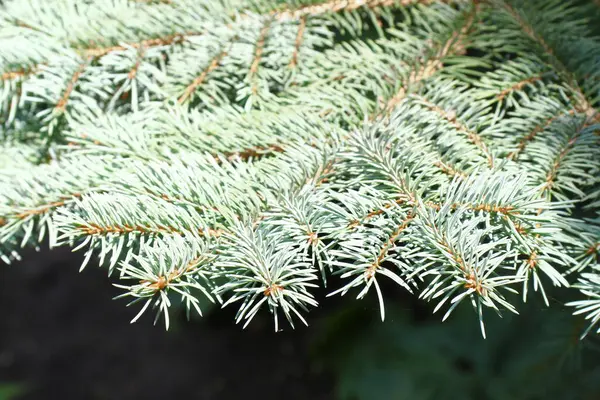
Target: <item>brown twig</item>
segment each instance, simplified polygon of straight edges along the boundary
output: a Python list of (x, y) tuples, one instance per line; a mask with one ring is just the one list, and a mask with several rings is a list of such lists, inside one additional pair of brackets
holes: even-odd
[(510, 5), (503, 1), (504, 8), (508, 12), (521, 28), (522, 31), (534, 41), (538, 43), (552, 62), (557, 71), (565, 77), (569, 84), (573, 89), (575, 93), (577, 104), (576, 108), (581, 112), (586, 114), (589, 120), (595, 121), (598, 115), (598, 111), (590, 104), (578, 83), (577, 79), (571, 71), (567, 67), (555, 54), (553, 49), (538, 32), (536, 32), (533, 26), (527, 21)]
[(502, 90), (495, 98), (499, 101), (503, 101), (506, 96), (513, 92), (521, 90), (526, 86), (531, 84), (542, 79), (542, 75), (537, 75), (525, 79), (514, 84)]
[(38, 67), (37, 66), (29, 69), (25, 69), (14, 71), (7, 71), (2, 73), (0, 79), (1, 80), (3, 81), (14, 80), (27, 77), (28, 76), (36, 73), (38, 69)]
[(186, 88), (183, 93), (179, 98), (178, 101), (180, 104), (185, 102), (194, 92), (196, 89), (204, 83), (210, 73), (218, 67), (223, 58), (227, 55), (227, 51), (223, 51), (213, 58), (209, 65), (205, 68), (199, 76), (195, 78), (193, 82), (188, 86)]
[(368, 280), (372, 279), (376, 273), (377, 270), (387, 255), (390, 249), (397, 240), (402, 233), (407, 228), (410, 223), (416, 216), (413, 209), (406, 217), (388, 239), (384, 245), (380, 250), (374, 262), (366, 269), (365, 274), (365, 278)]
[(83, 54), (87, 57), (99, 58), (113, 51), (122, 51), (131, 48), (148, 48), (176, 44), (184, 42), (188, 36), (194, 36), (203, 34), (203, 32), (186, 32), (184, 33), (171, 34), (163, 37), (148, 39), (144, 39), (138, 42), (129, 43), (126, 45), (120, 45), (105, 47), (95, 47), (84, 49)]
[(263, 54), (266, 40), (270, 27), (272, 21), (270, 18), (263, 26), (259, 34), (255, 49), (253, 61), (250, 67), (249, 74), (249, 78), (252, 82), (252, 86), (251, 91), (255, 96), (258, 90), (257, 82), (254, 82), (254, 78), (257, 74)]
[(264, 296), (268, 297), (271, 296), (276, 296), (281, 293), (284, 289), (284, 287), (280, 285), (274, 283), (269, 286), (265, 288), (263, 292)]
[(258, 146), (250, 148), (235, 152), (227, 153), (223, 154), (230, 160), (238, 158), (243, 160), (247, 160), (251, 158), (257, 158), (269, 154), (277, 153), (281, 153), (286, 150), (280, 146), (276, 144), (266, 146)]
[(295, 68), (298, 62), (298, 56), (301, 44), (302, 44), (303, 38), (304, 33), (306, 25), (306, 17), (304, 16), (300, 18), (297, 34), (295, 41), (294, 49), (291, 60), (289, 64), (289, 68)]
[(55, 208), (65, 205), (69, 201), (81, 197), (82, 193), (75, 193), (68, 196), (62, 196), (59, 200), (43, 204), (19, 213), (14, 216), (19, 219), (24, 219), (31, 216), (40, 215), (44, 214), (50, 211)]
[(572, 149), (577, 141), (581, 130), (578, 130), (574, 136), (568, 141), (566, 145), (561, 151), (556, 158), (546, 176), (545, 182), (542, 188), (542, 193), (551, 190), (555, 183), (558, 173), (560, 167), (565, 158)]
[(189, 262), (186, 267), (181, 267), (177, 269), (172, 271), (166, 276), (162, 275), (158, 277), (155, 281), (147, 280), (140, 280), (139, 284), (148, 284), (147, 288), (157, 291), (161, 291), (168, 287), (171, 282), (180, 279), (185, 273), (195, 272), (198, 268), (194, 268), (194, 264), (201, 258), (197, 258)]
[(439, 168), (442, 172), (451, 177), (455, 177), (456, 176), (464, 180), (467, 176), (467, 174), (457, 169), (457, 167), (450, 164), (450, 163), (442, 161), (443, 160), (439, 160), (434, 162), (434, 165)]
[[(501, 214), (507, 219), (511, 217), (520, 215), (520, 212), (516, 211), (512, 205), (505, 206), (496, 204), (480, 203), (482, 204), (459, 203), (454, 203), (449, 206), (453, 210), (464, 207), (472, 211), (484, 211), (488, 213)], [(400, 197), (395, 200), (386, 204), (382, 208), (374, 209), (359, 219), (353, 220), (348, 224), (348, 228), (354, 228), (360, 224), (386, 212), (396, 205), (403, 205), (416, 206), (416, 200), (404, 197)], [(429, 201), (424, 203), (425, 206), (438, 211), (442, 208), (443, 204), (438, 202)], [(521, 233), (525, 233), (524, 228), (515, 222), (516, 229)]]
[(134, 65), (130, 71), (129, 70), (128, 76), (129, 80), (131, 80), (135, 79), (142, 61), (143, 61), (144, 56), (146, 50), (144, 46), (140, 46), (138, 50), (138, 53), (136, 57), (136, 61)]
[(488, 167), (493, 167), (494, 161), (492, 154), (483, 140), (477, 132), (471, 130), (465, 125), (458, 120), (455, 113), (446, 111), (442, 108), (431, 102), (422, 96), (419, 96), (421, 100), (428, 109), (436, 113), (451, 124), (458, 132), (464, 133), (471, 143), (475, 145), (484, 155), (488, 162)]
[(542, 132), (547, 128), (555, 121), (566, 115), (574, 115), (576, 112), (575, 108), (570, 110), (556, 115), (549, 118), (541, 124), (537, 125), (531, 132), (521, 138), (519, 142), (516, 150), (508, 154), (507, 158), (511, 160), (515, 160), (522, 151), (524, 151), (527, 145), (536, 138), (537, 135)]
[[(353, 11), (362, 7), (373, 9), (381, 7), (398, 6), (407, 6), (415, 4), (423, 4), (427, 5), (436, 2), (433, 0), (331, 0), (322, 3), (304, 6), (295, 9), (281, 10), (272, 12), (279, 21), (297, 20), (303, 17), (323, 15), (323, 14)], [(444, 1), (449, 2), (449, 0)]]
[[(107, 225), (103, 226), (93, 223), (87, 223), (87, 225), (82, 225), (77, 228), (86, 235), (104, 235), (112, 233), (117, 234), (137, 233), (144, 234), (176, 234), (183, 235), (185, 232), (174, 227), (162, 225), (150, 226), (139, 225), (131, 226), (127, 224), (121, 225)], [(223, 232), (221, 229), (210, 229), (204, 230), (199, 228), (196, 232), (202, 236), (220, 236)]]
[(398, 91), (392, 98), (388, 100), (383, 110), (387, 116), (401, 101), (405, 99), (409, 89), (419, 84), (443, 68), (443, 59), (451, 55), (459, 55), (465, 53), (465, 43), (466, 35), (473, 25), (476, 15), (479, 10), (479, 4), (476, 3), (468, 13), (464, 24), (460, 30), (455, 31), (447, 41), (442, 44), (435, 51), (435, 56), (415, 69), (411, 70), (409, 75)]
[(600, 242), (596, 242), (598, 243), (594, 243), (586, 250), (585, 255), (588, 256), (596, 254), (596, 255), (600, 255)]
[[(432, 59), (416, 69), (412, 70), (407, 78), (402, 84), (399, 90), (387, 102), (384, 108), (385, 115), (389, 115), (393, 109), (405, 99), (408, 93), (409, 88), (413, 88), (419, 84), (424, 80), (432, 76), (444, 66), (439, 59)], [(376, 119), (375, 115), (372, 119)]]
[[(390, 6), (406, 6), (414, 4), (431, 4), (435, 0), (333, 0), (309, 6), (280, 10), (276, 10), (268, 13), (272, 18), (278, 21), (300, 20), (307, 17), (317, 16), (322, 14), (356, 10), (361, 7), (374, 8)], [(101, 57), (113, 51), (125, 50), (130, 47), (136, 48), (143, 47), (147, 48), (152, 47), (175, 44), (183, 42), (187, 37), (201, 35), (206, 32), (201, 31), (196, 32), (185, 32), (167, 35), (162, 37), (145, 39), (125, 45), (119, 45), (104, 47), (92, 47), (82, 50), (85, 56), (90, 56), (96, 58)], [(249, 14), (242, 13), (238, 18), (237, 16), (238, 21), (250, 18)], [(460, 0), (441, 0), (448, 3), (457, 2), (465, 2)], [(233, 24), (227, 24), (228, 27), (233, 27)]]
[(85, 69), (88, 65), (88, 61), (81, 63), (71, 78), (71, 79), (61, 97), (55, 106), (55, 110), (62, 112), (66, 111), (65, 110), (71, 95), (78, 81)]

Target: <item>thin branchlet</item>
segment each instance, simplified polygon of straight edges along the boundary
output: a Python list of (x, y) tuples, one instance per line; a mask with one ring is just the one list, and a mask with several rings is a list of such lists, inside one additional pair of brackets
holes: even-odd
[[(150, 234), (174, 234), (183, 235), (187, 232), (172, 226), (159, 224), (155, 226), (135, 225), (132, 226), (127, 224), (119, 225), (101, 225), (90, 222), (85, 225), (79, 226), (78, 230), (85, 235), (99, 235), (116, 234), (120, 235), (129, 233)], [(223, 231), (219, 229), (198, 229), (196, 233), (202, 236), (210, 236), (217, 237), (223, 234)]]
[(411, 221), (416, 217), (416, 213), (413, 211), (411, 211), (397, 228), (395, 229), (381, 248), (375, 260), (368, 267), (365, 272), (365, 279), (369, 280), (373, 279), (378, 270), (391, 249), (398, 240), (401, 235), (408, 227)]
[(295, 40), (294, 44), (294, 48), (291, 59), (289, 65), (290, 68), (295, 68), (298, 63), (298, 59), (300, 48), (302, 44), (306, 27), (306, 17), (301, 17), (298, 25), (298, 29)]
[(494, 167), (494, 158), (490, 150), (487, 145), (478, 133), (468, 127), (458, 120), (455, 112), (449, 112), (422, 96), (418, 97), (428, 109), (436, 113), (443, 119), (447, 121), (459, 132), (463, 133), (471, 143), (477, 147), (485, 157), (490, 168)]
[(516, 150), (510, 152), (507, 156), (508, 159), (515, 160), (518, 158), (519, 154), (523, 152), (526, 148), (528, 144), (532, 141), (542, 132), (547, 128), (555, 121), (561, 118), (567, 116), (571, 116), (578, 112), (574, 109), (562, 112), (547, 119), (542, 123), (538, 125), (528, 133), (521, 138), (518, 143)]
[(88, 65), (87, 61), (80, 64), (72, 76), (65, 89), (63, 93), (59, 99), (55, 107), (55, 111), (64, 112), (66, 109), (71, 96), (81, 76), (84, 72)]
[(535, 27), (531, 24), (512, 6), (505, 1), (501, 3), (505, 9), (511, 15), (521, 28), (523, 32), (541, 47), (547, 58), (551, 60), (552, 65), (557, 69), (557, 72), (565, 78), (574, 91), (575, 100), (578, 111), (587, 115), (590, 121), (598, 121), (598, 112), (591, 104), (582, 90), (574, 73), (566, 66), (564, 62), (557, 57), (553, 48), (540, 33), (536, 31)]
[(525, 79), (518, 82), (502, 90), (496, 97), (497, 100), (502, 101), (507, 96), (514, 92), (519, 91), (529, 85), (541, 80), (543, 76), (537, 75)]
[(223, 59), (227, 54), (227, 51), (222, 51), (213, 58), (209, 64), (185, 89), (183, 93), (178, 100), (179, 103), (183, 103), (188, 100), (191, 96), (207, 79), (210, 73), (215, 70)]

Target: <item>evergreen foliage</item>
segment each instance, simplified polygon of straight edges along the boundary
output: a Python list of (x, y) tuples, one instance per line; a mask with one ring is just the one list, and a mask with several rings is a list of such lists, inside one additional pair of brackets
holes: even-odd
[(247, 325), (258, 312), (272, 312), (276, 331), (283, 321), (307, 323), (319, 284), (333, 294), (378, 297), (382, 320), (386, 315), (381, 280), (390, 280), (449, 315), (464, 302), (472, 304), (485, 337), (484, 313), (515, 313), (533, 295), (547, 302), (553, 286), (568, 288), (575, 312), (590, 320), (582, 335), (600, 330), (600, 16), (594, 1), (530, 0), (285, 0), (15, 0), (5, 2), (0, 13), (0, 133), (3, 149), (0, 159), (0, 258), (10, 264), (23, 246), (66, 245), (86, 253), (83, 266), (95, 259), (123, 281), (117, 286), (145, 312), (151, 310), (169, 326), (169, 306), (180, 301), (188, 312), (201, 313), (206, 300), (238, 308), (237, 322)]

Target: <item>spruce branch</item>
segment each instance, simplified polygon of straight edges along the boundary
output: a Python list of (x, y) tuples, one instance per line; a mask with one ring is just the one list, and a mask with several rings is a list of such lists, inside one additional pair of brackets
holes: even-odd
[(65, 111), (67, 104), (72, 93), (81, 75), (84, 71), (88, 63), (84, 62), (79, 65), (73, 74), (65, 89), (63, 93), (59, 99), (55, 107), (56, 112), (61, 113)]
[(512, 17), (521, 28), (523, 32), (543, 49), (544, 55), (550, 62), (551, 64), (573, 89), (574, 93), (576, 108), (581, 112), (587, 115), (590, 121), (596, 121), (598, 117), (598, 112), (593, 106), (587, 98), (585, 93), (583, 92), (575, 75), (561, 59), (555, 54), (555, 50), (546, 40), (541, 33), (536, 30), (536, 27), (529, 22), (526, 17), (506, 1), (502, 1), (501, 5)]
[(432, 4), (433, 0), (330, 0), (318, 4), (303, 6), (295, 9), (283, 10), (279, 10), (275, 12), (276, 18), (280, 20), (297, 20), (308, 16), (312, 17), (324, 14), (331, 13), (347, 12), (356, 10), (362, 7), (373, 9), (374, 8), (396, 6), (407, 6), (415, 4)]
[(249, 71), (249, 80), (254, 82), (251, 90), (253, 94), (256, 94), (257, 90), (255, 79), (260, 65), (264, 50), (265, 44), (271, 25), (272, 19), (267, 19), (260, 30), (256, 43), (254, 51), (253, 58)]
[(236, 321), (247, 325), (260, 312), (270, 312), (279, 331), (282, 316), (294, 326), (297, 320), (307, 323), (307, 312), (316, 305), (314, 287), (325, 285), (332, 295), (356, 292), (357, 297), (377, 296), (382, 320), (385, 314), (383, 277), (446, 310), (445, 319), (467, 300), (476, 309), (484, 336), (484, 309), (515, 312), (536, 291), (548, 305), (556, 296), (552, 286), (571, 290), (572, 281), (587, 299), (572, 304), (596, 326), (595, 284), (600, 238), (598, 231), (600, 156), (597, 109), (600, 90), (596, 57), (600, 50), (584, 4), (534, 1), (335, 0), (198, 2), (193, 0), (95, 3), (64, 0), (45, 3), (9, 1), (0, 16), (1, 125), (0, 186), (0, 260), (14, 262), (22, 246), (38, 246), (47, 236), (51, 246), (65, 245), (85, 252), (82, 269), (95, 257), (119, 278), (123, 296), (142, 306), (134, 321), (150, 309), (169, 326), (177, 299), (188, 312), (202, 313), (204, 300), (238, 306)]
[(535, 126), (533, 129), (519, 140), (516, 150), (510, 152), (506, 157), (511, 160), (516, 160), (520, 153), (524, 151), (529, 143), (535, 139), (537, 135), (541, 133), (546, 129), (553, 123), (558, 120), (566, 116), (571, 116), (576, 113), (576, 109), (571, 109), (567, 111), (562, 111), (555, 115), (550, 117), (544, 121), (540, 124)]
[[(600, 318), (600, 272), (600, 265), (596, 265), (591, 268), (591, 272), (586, 273), (582, 273), (574, 287), (580, 290), (581, 293), (588, 298), (585, 300), (580, 300), (567, 303), (567, 306), (575, 307), (574, 315), (585, 314), (585, 319), (590, 321), (588, 326), (581, 335), (582, 339), (591, 331), (595, 328)], [(600, 332), (597, 328), (597, 333), (600, 333)]]
[(217, 273), (216, 279), (225, 278), (228, 282), (218, 288), (215, 294), (227, 296), (223, 306), (238, 302), (242, 303), (238, 311), (236, 322), (246, 321), (244, 327), (251, 321), (258, 311), (262, 304), (266, 303), (273, 314), (276, 331), (280, 330), (278, 316), (281, 311), (293, 327), (293, 316), (298, 318), (307, 325), (306, 321), (302, 316), (298, 309), (306, 311), (308, 306), (318, 306), (316, 301), (307, 289), (318, 286), (310, 282), (318, 279), (314, 270), (309, 263), (299, 258), (297, 253), (288, 248), (276, 248), (274, 237), (268, 237), (261, 231), (253, 231), (243, 227), (237, 227), (232, 234), (225, 237), (228, 242), (237, 244), (235, 253), (231, 251), (232, 247), (228, 246), (224, 249), (215, 265)]
[(15, 80), (20, 79), (26, 77), (31, 74), (35, 73), (35, 69), (30, 70), (26, 70), (22, 69), (20, 70), (3, 72), (0, 78), (2, 81)]
[(83, 52), (84, 57), (97, 58), (101, 58), (106, 55), (113, 52), (127, 50), (128, 48), (141, 49), (163, 46), (169, 46), (183, 43), (187, 37), (200, 35), (204, 32), (188, 32), (184, 33), (172, 34), (163, 37), (148, 39), (144, 39), (138, 42), (134, 42), (121, 45), (106, 47), (86, 48)]
[(434, 56), (416, 68), (411, 68), (409, 75), (400, 88), (393, 97), (388, 100), (384, 109), (388, 115), (406, 96), (409, 89), (418, 88), (420, 83), (424, 80), (432, 77), (435, 73), (443, 68), (443, 62), (444, 58), (454, 55), (460, 55), (465, 53), (465, 42), (467, 34), (471, 28), (478, 10), (479, 4), (475, 3), (471, 9), (464, 14), (466, 18), (464, 24), (449, 37), (446, 42), (433, 47), (429, 50)]
[[(108, 254), (112, 253), (108, 266), (109, 272), (113, 270), (118, 261), (126, 253), (125, 260), (129, 260), (134, 254), (141, 254), (137, 240), (151, 243), (175, 236), (186, 236), (194, 239), (215, 237), (220, 235), (220, 231), (214, 227), (192, 208), (174, 204), (148, 196), (131, 196), (116, 194), (110, 195), (99, 193), (82, 196), (75, 200), (74, 208), (59, 208), (53, 218), (58, 234), (50, 240), (52, 246), (79, 243), (76, 248), (88, 247), (81, 269), (85, 268), (93, 253), (99, 252), (101, 266)], [(113, 210), (111, 200), (115, 198), (119, 200), (119, 208)]]
[(489, 167), (493, 169), (494, 163), (494, 159), (490, 151), (485, 143), (481, 138), (478, 133), (470, 129), (458, 120), (455, 112), (448, 112), (442, 108), (422, 96), (418, 98), (428, 109), (438, 114), (443, 119), (447, 121), (459, 132), (464, 133), (468, 140), (476, 146), (483, 153), (487, 160)]
[[(497, 248), (509, 245), (506, 238), (498, 239), (487, 243), (483, 238), (493, 232), (494, 228), (477, 229), (482, 217), (463, 220), (465, 209), (454, 212), (447, 220), (449, 209), (445, 208), (435, 213), (424, 211), (420, 225), (422, 234), (419, 244), (419, 252), (409, 256), (413, 258), (423, 257), (424, 266), (416, 269), (414, 274), (423, 279), (431, 275), (433, 276), (425, 290), (421, 293), (421, 297), (430, 300), (442, 297), (434, 311), (438, 310), (450, 299), (450, 306), (443, 319), (446, 319), (462, 300), (468, 296), (479, 317), (482, 333), (484, 337), (483, 306), (489, 307), (500, 313), (499, 306), (516, 313), (515, 307), (503, 297), (499, 289), (515, 292), (511, 286), (524, 279), (508, 273), (504, 276), (495, 272), (502, 269), (501, 265), (514, 254), (509, 247), (501, 253)], [(461, 229), (453, 229), (455, 224), (460, 225)]]
[(306, 17), (302, 16), (299, 21), (298, 29), (294, 45), (294, 49), (289, 66), (291, 68), (295, 68), (298, 63), (298, 57), (301, 45), (303, 41), (303, 37), (306, 27)]
[(115, 298), (134, 297), (128, 306), (139, 302), (145, 302), (139, 313), (132, 319), (131, 324), (139, 319), (150, 306), (157, 309), (155, 323), (163, 314), (166, 328), (169, 329), (169, 308), (172, 304), (169, 294), (179, 295), (185, 307), (188, 318), (192, 309), (202, 316), (198, 294), (201, 294), (214, 304), (215, 300), (210, 292), (212, 285), (209, 278), (211, 257), (206, 255), (207, 250), (205, 244), (192, 245), (182, 237), (174, 236), (167, 240), (148, 245), (141, 251), (142, 256), (134, 256), (131, 261), (136, 263), (125, 261), (119, 266), (120, 274), (120, 281), (126, 282), (132, 280), (137, 282), (129, 285), (123, 284), (114, 284), (119, 288), (126, 291)]
[(226, 56), (228, 52), (223, 51), (213, 58), (208, 66), (203, 70), (199, 76), (195, 78), (193, 82), (188, 86), (178, 100), (179, 103), (184, 103), (199, 86), (205, 81), (207, 77), (213, 70), (217, 68), (222, 58)]
[[(400, 277), (405, 274), (409, 267), (396, 258), (394, 253), (398, 251), (397, 243), (416, 215), (413, 209), (406, 210), (398, 215), (398, 209), (390, 207), (386, 211), (386, 215), (395, 214), (388, 223), (382, 224), (369, 232), (371, 238), (368, 242), (364, 241), (365, 230), (355, 230), (340, 241), (340, 249), (331, 253), (339, 259), (332, 264), (343, 279), (351, 279), (346, 285), (331, 293), (330, 295), (341, 293), (343, 295), (354, 287), (364, 286), (357, 296), (357, 299), (363, 298), (374, 285), (379, 300), (381, 320), (385, 320), (385, 310), (382, 292), (377, 281), (377, 277), (386, 276), (410, 292), (412, 291), (408, 283)], [(388, 260), (394, 265), (400, 268), (400, 275), (382, 265)], [(368, 215), (364, 219), (373, 217), (375, 215)]]
[(521, 90), (527, 86), (529, 86), (542, 79), (542, 76), (538, 75), (533, 75), (535, 76), (528, 77), (513, 84), (511, 86), (501, 90), (499, 94), (496, 97), (498, 101), (503, 101), (505, 98), (513, 93)]

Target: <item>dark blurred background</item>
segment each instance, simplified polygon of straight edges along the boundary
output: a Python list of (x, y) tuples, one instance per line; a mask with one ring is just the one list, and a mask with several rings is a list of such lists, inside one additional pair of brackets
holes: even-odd
[(585, 325), (582, 319), (573, 317), (563, 305), (562, 292), (553, 293), (550, 309), (535, 301), (519, 305), (520, 316), (506, 315), (501, 319), (491, 313), (486, 314), (487, 340), (482, 339), (476, 315), (467, 303), (445, 322), (441, 322), (442, 312), (432, 315), (432, 307), (392, 284), (383, 284), (387, 315), (385, 322), (381, 322), (374, 292), (366, 300), (355, 301), (351, 296), (325, 298), (326, 292), (317, 294), (321, 307), (309, 312), (309, 327), (299, 326), (294, 331), (285, 324), (283, 332), (273, 333), (272, 321), (266, 310), (244, 330), (234, 324), (235, 307), (210, 309), (205, 317), (187, 321), (181, 311), (175, 311), (170, 331), (166, 332), (161, 320), (155, 327), (150, 313), (132, 326), (129, 322), (138, 310), (137, 304), (127, 309), (125, 300), (111, 300), (121, 292), (112, 286), (105, 270), (91, 266), (79, 274), (80, 254), (72, 254), (68, 248), (25, 253), (23, 261), (0, 268), (0, 399), (145, 399), (174, 398), (215, 399), (411, 399), (600, 399), (600, 343), (594, 335), (581, 342), (578, 337)]

